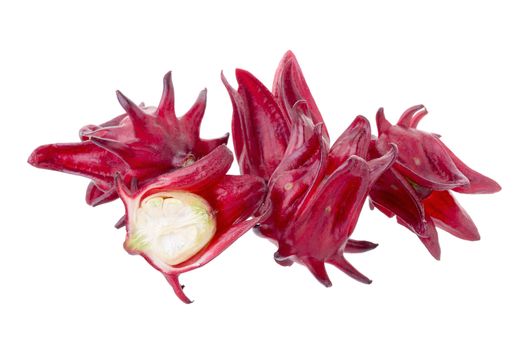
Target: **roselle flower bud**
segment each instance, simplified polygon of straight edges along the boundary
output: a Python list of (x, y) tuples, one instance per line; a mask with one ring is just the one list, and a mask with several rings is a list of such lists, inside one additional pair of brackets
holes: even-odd
[(165, 172), (184, 167), (203, 157), (218, 146), (227, 142), (228, 134), (219, 139), (205, 140), (200, 138), (199, 131), (206, 104), (206, 89), (201, 92), (196, 102), (186, 114), (180, 118), (175, 115), (173, 86), (170, 71), (164, 76), (164, 89), (158, 108), (135, 104), (117, 90), (117, 98), (126, 113), (98, 126), (90, 125), (83, 127), (80, 131), (81, 142), (74, 143), (45, 145), (36, 149), (29, 158), (29, 163), (37, 167), (85, 176), (92, 180), (86, 192), (86, 203), (95, 206), (118, 198), (113, 180), (116, 173), (120, 173), (126, 185), (140, 186), (149, 179)]
[(149, 180), (147, 184), (134, 193), (123, 182), (121, 176), (117, 175), (117, 191), (126, 208), (126, 223), (127, 235), (124, 247), (131, 254), (138, 254), (165, 276), (179, 298), (186, 303), (192, 302), (184, 293), (179, 282), (179, 275), (204, 265), (221, 253), (243, 234), (253, 227), (259, 221), (257, 217), (247, 220), (259, 207), (267, 188), (262, 179), (251, 175), (230, 176), (225, 175), (233, 160), (233, 154), (222, 144), (208, 154), (187, 167), (174, 170)]
[(382, 108), (377, 113), (378, 138), (370, 144), (370, 157), (377, 157), (387, 150), (390, 143), (398, 145), (399, 155), (393, 167), (383, 173), (370, 191), (371, 204), (390, 217), (396, 216), (398, 222), (416, 233), (435, 259), (441, 258), (436, 226), (462, 239), (469, 240), (479, 240), (480, 236), (474, 222), (451, 194), (450, 190), (462, 193), (497, 193), (501, 188), (495, 181), (469, 168), (441, 141), (438, 135), (425, 132), (417, 129), (417, 125), (427, 112), (423, 105), (417, 105), (405, 111), (396, 125), (390, 124), (386, 119)]

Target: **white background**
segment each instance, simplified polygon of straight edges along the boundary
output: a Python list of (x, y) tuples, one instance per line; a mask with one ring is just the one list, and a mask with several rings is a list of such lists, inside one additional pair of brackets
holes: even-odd
[[(0, 348), (5, 349), (181, 349), (198, 348), (261, 349), (306, 348), (405, 349), (488, 348), (523, 349), (524, 295), (523, 160), (523, 99), (525, 94), (524, 13), (518, 1), (439, 2), (429, 5), (399, 1), (368, 1), (358, 5), (324, 2), (191, 2), (97, 2), (15, 1), (0, 5), (0, 38), (1, 160)], [(328, 267), (334, 286), (326, 290), (302, 266), (282, 267), (273, 262), (274, 246), (250, 232), (208, 266), (181, 277), (193, 304), (181, 304), (161, 275), (139, 258), (127, 255), (121, 247), (125, 232), (112, 227), (123, 211), (119, 202), (92, 209), (83, 202), (88, 179), (32, 168), (25, 162), (32, 149), (44, 143), (75, 141), (81, 125), (102, 122), (122, 112), (113, 91), (119, 89), (136, 101), (155, 105), (160, 97), (163, 73), (173, 69), (178, 114), (186, 112), (202, 87), (208, 87), (209, 97), (202, 133), (209, 138), (228, 132), (232, 108), (219, 76), (222, 68), (233, 84), (235, 67), (247, 68), (270, 87), (277, 63), (288, 48), (294, 50), (334, 140), (358, 113), (372, 120), (378, 107), (383, 106), (391, 122), (407, 107), (423, 102), (431, 112), (419, 127), (443, 135), (443, 140), (471, 167), (499, 181), (504, 191), (495, 195), (457, 195), (478, 225), (483, 240), (465, 243), (441, 231), (442, 262), (434, 261), (415, 236), (377, 212), (364, 209), (353, 237), (381, 243), (375, 251), (348, 257), (352, 263), (375, 282), (365, 286)]]

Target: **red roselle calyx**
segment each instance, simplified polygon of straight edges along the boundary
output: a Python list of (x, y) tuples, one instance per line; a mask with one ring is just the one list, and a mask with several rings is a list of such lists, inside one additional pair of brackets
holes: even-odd
[[(364, 117), (357, 117), (329, 151), (322, 139), (322, 133), (319, 125), (312, 131), (305, 131), (308, 127), (308, 122), (297, 126), (291, 136), (290, 145), (283, 160), (270, 179), (268, 200), (271, 205), (269, 218), (261, 222), (259, 229), (263, 235), (277, 242), (279, 248), (275, 254), (275, 258), (278, 263), (286, 265), (296, 262), (304, 264), (324, 286), (331, 286), (325, 267), (325, 263), (332, 264), (353, 278), (364, 283), (371, 283), (369, 279), (352, 266), (343, 256), (343, 252), (362, 252), (373, 248), (377, 245), (363, 241), (356, 241), (349, 239), (355, 227), (362, 207), (370, 187), (381, 173), (390, 167), (396, 156), (396, 147), (392, 146), (387, 154), (380, 158), (367, 162), (364, 158), (366, 154), (366, 146), (370, 139), (370, 125)], [(312, 134), (302, 142), (295, 142), (297, 138), (302, 138), (304, 134)]]
[(163, 173), (186, 166), (206, 155), (218, 146), (227, 142), (228, 134), (220, 138), (212, 140), (204, 140), (200, 138), (199, 131), (206, 104), (206, 89), (201, 92), (196, 102), (184, 116), (177, 118), (174, 108), (174, 92), (170, 71), (164, 76), (164, 89), (158, 108), (135, 104), (117, 90), (117, 98), (126, 113), (98, 126), (90, 125), (83, 127), (80, 131), (81, 142), (45, 145), (36, 149), (29, 158), (29, 163), (37, 167), (85, 176), (92, 180), (86, 192), (86, 203), (95, 206), (118, 198), (113, 180), (116, 173), (120, 173), (126, 185), (140, 186), (152, 178)]
[(398, 222), (418, 234), (422, 242), (436, 259), (441, 258), (436, 226), (462, 239), (469, 240), (476, 240), (480, 238), (477, 228), (468, 214), (457, 202), (450, 191), (469, 194), (476, 193), (497, 193), (501, 188), (495, 181), (473, 170), (463, 163), (440, 139), (438, 135), (425, 132), (417, 129), (417, 125), (427, 112), (423, 105), (417, 105), (405, 111), (396, 125), (390, 124), (386, 119), (382, 108), (377, 113), (378, 138), (371, 144), (370, 155), (375, 158), (385, 152), (391, 143), (398, 145), (399, 154), (394, 165), (381, 176), (371, 190), (370, 195), (372, 205), (390, 217), (396, 216)]
[(236, 74), (239, 87), (236, 91), (223, 79), (231, 98), (233, 106), (232, 130), (235, 150), (243, 173), (259, 175), (267, 180), (269, 189), (262, 212), (264, 217), (256, 230), (279, 245), (274, 259), (283, 266), (298, 262), (305, 265), (321, 283), (327, 286), (331, 285), (324, 263), (330, 263), (357, 280), (366, 283), (372, 282), (354, 268), (343, 256), (343, 252), (360, 252), (375, 248), (375, 244), (369, 242), (349, 240), (370, 187), (382, 172), (392, 164), (396, 156), (396, 146), (390, 146), (390, 151), (378, 159), (366, 161), (371, 135), (369, 123), (364, 117), (358, 117), (329, 150), (329, 139), (321, 116), (310, 93), (295, 57), (289, 51), (282, 60), (276, 74), (272, 93), (250, 73), (238, 69)]
[(221, 145), (202, 158), (184, 168), (174, 170), (154, 178), (136, 192), (132, 192), (123, 182), (121, 177), (117, 174), (117, 191), (126, 208), (126, 224), (127, 234), (124, 246), (129, 253), (142, 255), (150, 264), (164, 275), (173, 288), (177, 296), (186, 303), (191, 302), (183, 292), (179, 280), (179, 275), (204, 265), (221, 253), (237, 239), (257, 223), (258, 217), (247, 220), (259, 206), (267, 189), (262, 179), (249, 175), (231, 176), (226, 174), (233, 160), (233, 156), (226, 146)]

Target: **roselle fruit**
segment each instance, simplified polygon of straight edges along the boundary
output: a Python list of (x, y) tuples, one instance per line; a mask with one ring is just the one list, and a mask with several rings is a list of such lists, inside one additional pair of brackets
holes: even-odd
[(179, 298), (187, 304), (192, 301), (185, 295), (179, 282), (179, 275), (204, 265), (221, 253), (243, 234), (252, 228), (259, 221), (257, 217), (247, 220), (258, 208), (266, 192), (266, 187), (263, 179), (249, 175), (225, 175), (233, 161), (233, 154), (222, 144), (215, 148), (212, 152), (186, 167), (170, 171), (150, 180), (147, 185), (134, 192), (125, 185), (121, 176), (117, 174), (117, 191), (126, 208), (126, 224), (127, 234), (124, 247), (131, 254), (138, 254), (165, 276)]
[(268, 193), (261, 212), (262, 217), (256, 230), (263, 236), (275, 242), (279, 247), (273, 258), (281, 265), (289, 265), (295, 262), (305, 265), (324, 286), (331, 286), (325, 267), (325, 262), (334, 265), (350, 276), (361, 282), (370, 283), (369, 279), (352, 266), (343, 256), (343, 252), (360, 252), (375, 248), (375, 244), (364, 241), (349, 240), (371, 186), (381, 173), (391, 165), (396, 156), (396, 146), (390, 146), (390, 151), (374, 160), (366, 162), (371, 136), (370, 125), (364, 117), (358, 117), (329, 150), (329, 138), (321, 116), (293, 54), (288, 52), (278, 66), (272, 93), (248, 71), (236, 70), (238, 89), (234, 90), (223, 76), (223, 81), (230, 95), (233, 107), (232, 130), (235, 151), (242, 173), (259, 175), (268, 181)]
[(469, 194), (498, 192), (501, 188), (495, 181), (473, 170), (466, 165), (440, 140), (440, 136), (417, 129), (417, 125), (427, 112), (424, 106), (420, 105), (409, 108), (403, 113), (396, 125), (389, 123), (385, 117), (383, 109), (379, 110), (376, 117), (379, 137), (371, 143), (370, 156), (376, 158), (388, 150), (389, 144), (393, 143), (398, 146), (399, 154), (393, 166), (382, 174), (370, 191), (371, 204), (390, 217), (396, 216), (398, 222), (417, 234), (434, 258), (440, 259), (440, 249), (436, 227), (440, 228), (464, 240), (479, 240), (480, 236), (476, 226), (471, 218), (455, 199), (451, 191)]
[(147, 107), (135, 104), (118, 90), (117, 98), (126, 113), (98, 126), (90, 125), (83, 127), (80, 131), (81, 142), (44, 145), (37, 148), (28, 159), (29, 163), (36, 167), (85, 176), (92, 180), (86, 192), (86, 203), (94, 206), (114, 200), (118, 197), (114, 183), (114, 177), (117, 172), (121, 174), (123, 181), (129, 186), (139, 186), (156, 176), (169, 171), (185, 167), (204, 156), (220, 145), (227, 143), (228, 134), (218, 139), (204, 140), (200, 138), (199, 131), (206, 104), (206, 90), (202, 91), (194, 104), (187, 113), (180, 118), (176, 116), (174, 106), (174, 91), (170, 71), (164, 76), (164, 90), (158, 107)]
[(394, 145), (384, 156), (367, 162), (365, 158), (370, 137), (370, 125), (364, 117), (358, 117), (328, 151), (319, 123), (313, 130), (305, 118), (298, 118), (300, 121), (292, 133), (287, 151), (283, 160), (272, 176), (269, 182), (269, 194), (267, 198), (270, 214), (268, 218), (262, 221), (258, 229), (262, 235), (275, 241), (279, 247), (274, 257), (279, 264), (286, 265), (296, 262), (304, 264), (322, 284), (328, 287), (331, 283), (326, 271), (325, 263), (332, 264), (353, 278), (364, 283), (372, 282), (350, 264), (342, 254), (346, 252), (362, 252), (375, 248), (375, 244), (364, 241), (356, 241), (349, 239), (356, 225), (361, 210), (370, 188), (380, 174), (390, 167), (396, 156), (396, 149)]

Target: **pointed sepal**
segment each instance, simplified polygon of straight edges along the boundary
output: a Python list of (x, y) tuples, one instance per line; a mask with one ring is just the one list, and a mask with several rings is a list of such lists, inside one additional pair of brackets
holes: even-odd
[(94, 180), (98, 180), (100, 184), (111, 184), (115, 169), (123, 170), (127, 166), (118, 158), (111, 153), (99, 147), (91, 141), (85, 141), (86, 142), (43, 145), (34, 150), (28, 159), (28, 163), (39, 168), (53, 170), (87, 177)]
[(322, 123), (323, 135), (329, 144), (329, 139), (328, 132), (321, 114), (307, 84), (299, 64), (295, 56), (291, 51), (287, 51), (278, 65), (274, 78), (272, 92), (284, 113), (290, 113), (293, 107), (300, 101), (304, 101), (310, 113), (310, 117), (314, 125)]
[(361, 253), (369, 251), (375, 249), (378, 245), (379, 244), (367, 241), (359, 240), (348, 239), (345, 245), (344, 252), (347, 253)]
[(222, 75), (223, 82), (226, 87), (231, 99), (233, 107), (232, 126), (232, 133), (235, 152), (242, 174), (250, 174), (262, 177), (267, 180), (271, 175), (282, 159), (287, 146), (290, 133), (290, 120), (285, 116), (269, 90), (250, 73), (237, 68), (236, 75), (239, 90), (235, 91)]
[(465, 210), (459, 205), (450, 192), (446, 191), (434, 191), (428, 198), (424, 200), (425, 211), (432, 219), (435, 225), (459, 238), (466, 240), (475, 241), (481, 239), (477, 228), (473, 221)]
[(332, 283), (329, 278), (326, 269), (324, 261), (311, 257), (306, 257), (301, 259), (302, 263), (306, 266), (318, 281), (326, 287), (331, 287)]
[(163, 90), (161, 98), (157, 109), (157, 113), (160, 118), (176, 120), (175, 109), (175, 102), (174, 89), (172, 79), (172, 75), (171, 70), (164, 75), (163, 81)]
[(328, 260), (328, 264), (329, 263), (336, 267), (349, 276), (358, 281), (365, 284), (371, 284), (373, 280), (371, 280), (360, 272), (344, 258), (342, 254), (338, 254)]
[(330, 149), (328, 156), (328, 160), (327, 173), (330, 174), (352, 155), (356, 155), (362, 158), (366, 158), (366, 157), (371, 139), (371, 130), (369, 121), (364, 116), (357, 116), (347, 129), (341, 134)]

